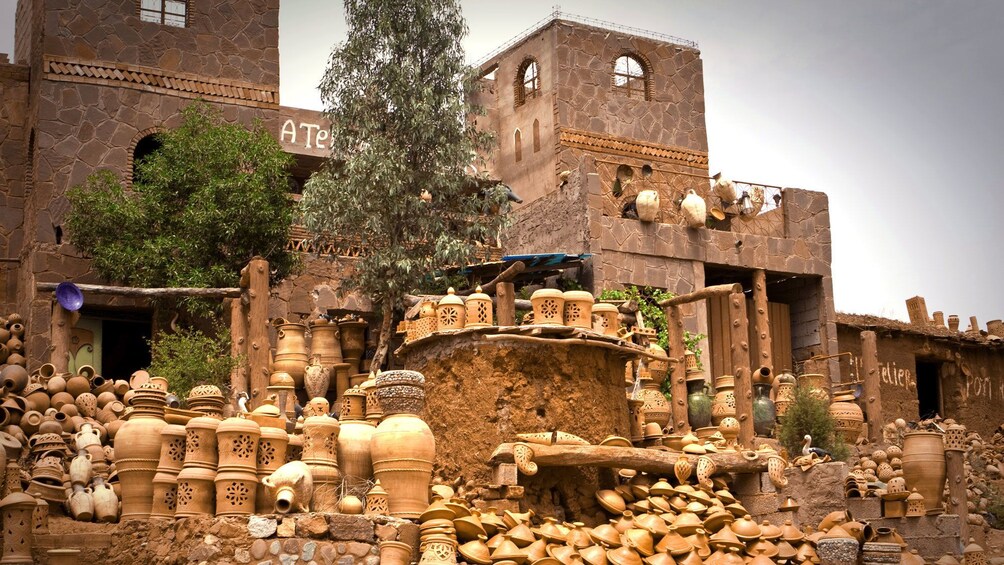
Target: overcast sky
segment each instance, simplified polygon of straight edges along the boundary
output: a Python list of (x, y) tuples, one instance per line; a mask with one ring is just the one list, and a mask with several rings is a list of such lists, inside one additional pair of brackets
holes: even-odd
[[(953, 1), (853, 0), (837, 2), (718, 0), (581, 0), (560, 5), (563, 11), (698, 41), (703, 57), (711, 169), (741, 180), (824, 191), (829, 195), (833, 242), (834, 293), (838, 310), (906, 319), (905, 299), (918, 294), (926, 297), (928, 310), (959, 314), (966, 328), (969, 315), (977, 315), (981, 324), (1004, 316), (1004, 229), (1000, 220), (1004, 210), (1004, 154), (1000, 137), (1004, 123), (1004, 1)], [(283, 105), (321, 109), (316, 87), (332, 45), (344, 38), (345, 26), (340, 2), (325, 0), (284, 0), (280, 13), (281, 97)], [(531, 0), (462, 1), (471, 34), (464, 43), (473, 62), (551, 13), (551, 4)], [(0, 0), (0, 52), (12, 51), (13, 0)]]

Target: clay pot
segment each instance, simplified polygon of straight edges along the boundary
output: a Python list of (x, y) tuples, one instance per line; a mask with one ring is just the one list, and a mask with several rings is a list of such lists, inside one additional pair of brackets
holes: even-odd
[(636, 208), (639, 220), (645, 222), (654, 222), (658, 216), (661, 206), (659, 193), (654, 190), (641, 190), (636, 197)]
[(44, 419), (43, 415), (39, 412), (34, 410), (29, 410), (21, 417), (19, 425), (25, 433), (26, 435), (31, 436), (38, 432), (41, 424), (43, 423)]
[[(412, 548), (409, 544), (398, 541), (381, 541), (379, 546), (380, 552), (380, 556), (379, 563), (388, 565), (407, 565), (411, 562)], [(485, 553), (488, 553), (486, 548)]]
[(465, 328), (488, 327), (493, 325), (493, 312), (494, 306), (491, 297), (483, 293), (481, 286), (477, 286), (474, 293), (467, 297), (465, 304)]
[(363, 503), (359, 498), (353, 495), (346, 495), (339, 500), (338, 507), (339, 512), (343, 514), (358, 515), (363, 514)]
[(24, 392), (24, 396), (29, 409), (44, 413), (50, 406), (50, 396), (45, 388), (41, 384), (32, 383), (27, 386)]
[(916, 489), (924, 498), (924, 505), (928, 511), (942, 510), (942, 494), (945, 488), (946, 476), (946, 468), (944, 446), (942, 434), (937, 432), (915, 431), (906, 434), (904, 438), (902, 459), (903, 473), (906, 483), (907, 489)]
[(591, 293), (584, 291), (567, 291), (563, 293), (564, 304), (563, 309), (563, 324), (570, 327), (577, 327), (587, 329), (591, 329), (592, 325), (592, 310), (594, 299)]
[(114, 380), (112, 389), (113, 391), (119, 398), (125, 397), (124, 396), (130, 389), (129, 382), (124, 380)]
[(149, 372), (142, 370), (136, 370), (130, 377), (128, 384), (129, 384), (129, 388), (134, 390), (139, 389), (143, 385), (149, 382), (150, 376)]
[(283, 465), (267, 477), (260, 480), (274, 502), (274, 511), (279, 514), (285, 514), (289, 512), (309, 512), (309, 503), (313, 496), (313, 484), (311, 472), (307, 465), (301, 461), (294, 461)]
[(256, 474), (245, 471), (219, 471), (214, 479), (216, 495), (216, 516), (249, 516), (255, 512), (255, 499), (258, 480)]
[(85, 488), (82, 486), (78, 485), (74, 487), (74, 492), (68, 500), (68, 505), (71, 515), (75, 520), (82, 521), (91, 521), (94, 515), (94, 504), (90, 488)]
[(715, 426), (720, 425), (723, 419), (727, 417), (735, 417), (736, 413), (736, 403), (734, 393), (734, 375), (723, 375), (715, 378), (715, 387), (716, 391), (712, 407), (712, 421)]
[(74, 399), (82, 394), (87, 393), (91, 390), (90, 381), (85, 377), (78, 374), (69, 378), (66, 383), (66, 392), (70, 394)]
[(289, 374), (293, 379), (297, 388), (302, 388), (304, 373), (308, 360), (305, 339), (306, 328), (304, 324), (288, 322), (281, 317), (272, 322), (277, 330), (276, 347), (272, 368), (273, 372), (284, 372)]
[(304, 442), (301, 460), (308, 465), (313, 478), (314, 495), (311, 509), (316, 512), (336, 512), (339, 495), (338, 489), (341, 479), (337, 461), (338, 451), (337, 441), (340, 425), (336, 419), (326, 416), (312, 416), (304, 420), (303, 427)]
[(16, 336), (13, 336), (6, 341), (6, 348), (10, 353), (11, 355), (16, 354), (24, 354), (24, 347), (23, 340)]
[(825, 375), (819, 374), (804, 374), (797, 377), (797, 384), (799, 388), (808, 388), (811, 397), (829, 402), (829, 384), (828, 379)]
[(255, 474), (257, 469), (257, 445), (261, 434), (259, 424), (246, 418), (227, 418), (219, 424), (216, 431), (218, 450), (218, 461), (217, 470), (222, 471), (236, 471)]
[(348, 358), (360, 359), (365, 349), (365, 332), (368, 326), (366, 321), (355, 319), (346, 319), (338, 322), (343, 357), (347, 362)]
[[(105, 392), (112, 392), (113, 388), (113, 384), (112, 381), (106, 379), (99, 375), (94, 375), (90, 380), (92, 393), (96, 396)], [(166, 379), (162, 379), (165, 386), (164, 390), (166, 390)]]
[(563, 325), (564, 296), (560, 290), (554, 289), (540, 289), (531, 294), (531, 301), (533, 309), (533, 323), (536, 325)]
[(694, 228), (705, 227), (707, 219), (707, 207), (705, 201), (693, 190), (689, 190), (681, 203), (681, 210), (685, 224), (689, 227)]
[(65, 414), (53, 411), (44, 416), (42, 423), (39, 427), (39, 433), (55, 433), (70, 432), (72, 429), (72, 424), (66, 416)]
[(836, 430), (843, 438), (846, 443), (850, 445), (854, 445), (863, 428), (864, 420), (863, 411), (855, 401), (853, 394), (842, 394), (834, 397), (829, 409), (830, 414), (834, 419), (836, 423)]
[[(22, 366), (13, 364), (9, 364), (0, 371), (0, 384), (8, 393), (17, 394), (23, 391), (28, 384), (29, 380), (29, 372)], [(11, 363), (9, 357), (7, 363)]]
[(303, 384), (307, 394), (307, 397), (311, 399), (324, 396), (329, 389), (330, 373), (330, 369), (321, 365), (321, 356), (316, 354), (312, 356), (310, 364), (305, 368), (304, 373)]
[(118, 515), (118, 497), (116, 496), (112, 487), (104, 482), (99, 476), (94, 481), (94, 485), (92, 491), (92, 496), (94, 503), (94, 516), (96, 521), (110, 523), (117, 521)]
[(353, 489), (364, 488), (368, 484), (373, 474), (373, 468), (371, 454), (371, 443), (372, 437), (376, 431), (376, 426), (371, 422), (356, 420), (344, 420), (341, 424), (338, 436), (338, 465), (343, 475), (343, 483), (350, 493), (356, 491)]
[(753, 406), (753, 416), (754, 430), (757, 436), (764, 437), (772, 437), (773, 432), (776, 421), (776, 410), (773, 402), (770, 398), (771, 384), (755, 383), (753, 386), (754, 393)]
[(285, 463), (288, 449), (289, 437), (284, 430), (266, 426), (262, 426), (258, 445), (257, 466), (257, 476), (259, 480), (256, 497), (256, 513), (265, 514), (273, 512), (274, 500), (261, 481), (277, 470)]
[(51, 396), (50, 401), (51, 406), (70, 417), (77, 416), (79, 415), (79, 411), (74, 403), (74, 397), (67, 392), (61, 392)]
[(221, 421), (215, 418), (204, 416), (192, 418), (186, 425), (186, 448), (184, 468), (197, 467), (214, 470), (217, 468), (218, 456), (216, 431)]
[(47, 380), (46, 385), (46, 390), (50, 396), (52, 396), (58, 393), (66, 391), (66, 380), (62, 374), (56, 374)]
[(153, 481), (161, 448), (161, 429), (168, 424), (164, 420), (165, 392), (147, 385), (140, 389), (134, 403), (134, 410), (128, 420), (117, 432), (114, 443), (116, 458), (115, 463), (122, 490), (122, 519), (148, 519), (152, 507)]
[(707, 383), (701, 378), (690, 380), (686, 383), (688, 391), (687, 402), (688, 418), (691, 428), (696, 429), (712, 426), (712, 410), (713, 402), (711, 397), (707, 393)]
[(650, 377), (641, 379), (642, 385), (642, 389), (639, 393), (639, 398), (644, 401), (642, 408), (646, 423), (654, 423), (661, 429), (667, 426), (671, 418), (671, 407), (668, 401), (655, 382)]
[(618, 335), (619, 326), (618, 311), (615, 305), (607, 303), (598, 303), (593, 305), (592, 312), (594, 316), (593, 330), (604, 335), (615, 337)]

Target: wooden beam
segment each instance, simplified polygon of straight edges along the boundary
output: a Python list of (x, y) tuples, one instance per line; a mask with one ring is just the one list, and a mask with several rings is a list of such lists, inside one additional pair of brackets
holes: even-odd
[(671, 422), (673, 426), (673, 433), (679, 435), (686, 434), (690, 429), (687, 407), (687, 391), (684, 359), (686, 348), (684, 340), (684, 335), (682, 314), (678, 306), (673, 305), (666, 307), (668, 343), (669, 350), (668, 354), (670, 358), (680, 360), (676, 363), (671, 363), (669, 376), (671, 393)]
[[(436, 302), (442, 299), (444, 295), (416, 295), (406, 294), (403, 298), (403, 304), (410, 308), (426, 300)], [(514, 303), (516, 310), (528, 311), (532, 310), (532, 304), (530, 300), (520, 299), (515, 299)], [(494, 305), (497, 309), (499, 302), (497, 296), (491, 296)], [(466, 296), (458, 296), (465, 302), (466, 302)]]
[(53, 301), (50, 322), (50, 356), (49, 361), (55, 368), (56, 373), (68, 373), (69, 352), (71, 337), (71, 313), (62, 307), (58, 301)]
[(881, 441), (883, 424), (881, 410), (881, 380), (879, 370), (876, 333), (872, 331), (862, 331), (860, 335), (862, 356), (862, 372), (864, 400), (864, 410), (868, 426), (868, 438), (870, 442), (877, 443)]
[[(483, 285), (481, 285), (483, 293), (491, 295), (495, 293), (496, 286), (500, 283), (510, 283), (520, 274), (526, 269), (525, 263), (521, 261), (517, 261), (507, 268), (494, 279)], [(467, 289), (456, 294), (466, 296), (472, 294), (475, 289)]]
[(497, 324), (500, 326), (512, 326), (516, 325), (516, 309), (514, 284), (510, 282), (500, 282), (496, 287), (496, 310)]
[[(619, 447), (590, 445), (546, 445), (527, 444), (533, 452), (532, 461), (541, 467), (561, 467), (584, 466), (610, 468), (623, 468), (652, 473), (664, 474), (673, 472), (673, 468), (678, 458), (686, 454), (674, 451), (646, 448)], [(762, 452), (748, 452), (724, 451), (706, 454), (716, 465), (716, 473), (755, 473), (767, 471), (767, 454)], [(514, 463), (514, 443), (504, 443), (497, 448), (491, 457), (490, 464)], [(692, 465), (696, 467), (698, 455), (688, 455)]]
[(688, 294), (680, 295), (660, 301), (658, 304), (664, 308), (671, 306), (677, 306), (702, 300), (718, 296), (729, 295), (737, 292), (742, 293), (742, 286), (738, 283), (730, 284), (716, 285), (700, 289)]
[(772, 339), (770, 327), (769, 310), (766, 286), (766, 271), (757, 268), (753, 273), (753, 294), (755, 331), (759, 353), (758, 361), (752, 364), (755, 366), (766, 367), (772, 371), (774, 368), (772, 354)]
[(239, 298), (229, 299), (231, 344), (231, 356), (240, 360), (231, 371), (231, 397), (235, 399), (239, 392), (249, 392), (247, 334), (248, 330), (248, 314), (247, 309)]
[[(184, 287), (170, 288), (148, 288), (113, 286), (90, 284), (79, 284), (75, 285), (84, 293), (114, 295), (132, 297), (165, 297), (174, 296), (212, 298), (235, 298), (240, 296), (241, 288), (188, 288)], [(59, 283), (39, 282), (35, 285), (38, 291), (54, 291)]]
[(268, 337), (269, 266), (267, 260), (257, 257), (248, 262), (249, 288), (248, 293), (250, 301), (248, 312), (248, 360), (250, 404), (252, 408), (258, 407), (266, 397), (270, 374), (269, 362), (270, 352), (270, 343)]
[(729, 297), (729, 309), (731, 348), (731, 362), (735, 379), (734, 393), (736, 401), (736, 417), (739, 421), (740, 425), (738, 440), (739, 444), (748, 447), (752, 447), (754, 434), (753, 424), (752, 393), (752, 384), (750, 370), (748, 324), (745, 296), (741, 291), (732, 293)]

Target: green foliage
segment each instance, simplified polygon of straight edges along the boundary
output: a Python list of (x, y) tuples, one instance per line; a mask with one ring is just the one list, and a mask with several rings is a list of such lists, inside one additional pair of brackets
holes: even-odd
[(220, 111), (199, 100), (182, 110), (181, 126), (158, 135), (161, 147), (137, 163), (132, 191), (126, 191), (117, 177), (108, 170), (98, 171), (68, 193), (71, 206), (67, 222), (73, 245), (92, 258), (95, 268), (105, 278), (122, 284), (144, 287), (236, 287), (240, 269), (256, 254), (268, 259), (275, 281), (283, 278), (294, 268), (295, 256), (285, 250), (294, 210), (286, 193), (290, 157), (257, 121), (251, 128), (225, 122)]
[(150, 342), (151, 350), (151, 364), (148, 370), (152, 375), (164, 377), (169, 381), (169, 390), (184, 399), (194, 386), (205, 384), (215, 385), (225, 391), (229, 383), (229, 375), (240, 360), (231, 356), (229, 330), (221, 327), (217, 329), (214, 337), (195, 329), (182, 329), (176, 333), (160, 333)]
[[(464, 170), (490, 146), (491, 135), (477, 130), (469, 117), (484, 113), (472, 104), (470, 94), (476, 86), (474, 71), (465, 64), (461, 42), (467, 31), (457, 0), (349, 0), (344, 3), (349, 37), (335, 48), (319, 88), (332, 124), (332, 162), (308, 181), (301, 204), (306, 226), (317, 235), (328, 233), (360, 240), (366, 249), (345, 284), (383, 303), (384, 318), (407, 291), (416, 287), (427, 273), (487, 258), (479, 242), (494, 242), (504, 222), (504, 215), (492, 212), (506, 209), (505, 192), (501, 185), (469, 177)], [(429, 203), (421, 199), (423, 189), (432, 194)]]
[(807, 387), (796, 387), (793, 403), (789, 406), (777, 430), (777, 439), (793, 458), (801, 454), (803, 438), (807, 434), (812, 437), (812, 446), (828, 451), (835, 460), (845, 460), (850, 454), (849, 449), (836, 431), (836, 423), (829, 411), (829, 404), (827, 400), (813, 397)]
[(1004, 498), (998, 488), (991, 484), (985, 485), (986, 489), (986, 495), (989, 500), (986, 511), (989, 516), (988, 522), (994, 529), (1004, 529)]

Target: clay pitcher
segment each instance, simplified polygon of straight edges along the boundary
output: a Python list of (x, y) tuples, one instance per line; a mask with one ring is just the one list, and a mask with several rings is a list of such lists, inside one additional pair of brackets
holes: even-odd
[(276, 348), (273, 360), (273, 372), (286, 372), (292, 377), (297, 388), (302, 388), (304, 373), (308, 360), (305, 339), (306, 328), (305, 324), (287, 322), (284, 318), (278, 318), (272, 322), (277, 329)]
[(113, 488), (109, 485), (100, 477), (95, 477), (92, 491), (92, 495), (94, 506), (94, 516), (96, 521), (101, 522), (112, 523), (116, 521), (118, 517), (118, 512), (119, 502)]
[(91, 458), (86, 449), (78, 449), (78, 455), (70, 462), (69, 472), (70, 480), (72, 485), (76, 485), (85, 486), (90, 483), (92, 475), (92, 465)]
[(660, 200), (659, 193), (654, 190), (643, 190), (638, 193), (636, 200), (636, 208), (639, 220), (646, 222), (652, 222), (656, 220), (660, 209)]
[(304, 369), (304, 375), (303, 384), (309, 399), (324, 397), (329, 388), (330, 372), (329, 367), (322, 366), (320, 355), (314, 354), (309, 365)]
[(903, 446), (902, 466), (907, 490), (916, 489), (924, 498), (925, 506), (928, 512), (942, 509), (942, 496), (946, 480), (946, 467), (944, 447), (942, 434), (937, 432), (915, 431), (905, 435)]
[(79, 521), (91, 521), (94, 515), (94, 503), (91, 494), (91, 489), (79, 485), (75, 485), (73, 494), (69, 497), (68, 504), (72, 517)]
[(685, 223), (688, 227), (695, 228), (705, 227), (707, 217), (707, 207), (703, 198), (696, 194), (695, 190), (689, 190), (686, 196), (681, 203), (681, 209)]
[(285, 514), (291, 512), (309, 512), (309, 504), (313, 494), (313, 484), (311, 472), (307, 465), (301, 461), (293, 461), (283, 465), (270, 475), (261, 479), (263, 485), (275, 503), (275, 511), (279, 514)]

